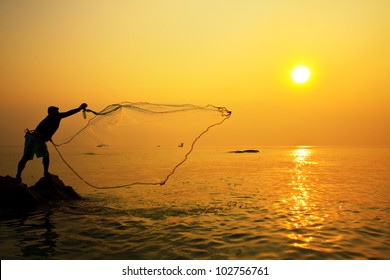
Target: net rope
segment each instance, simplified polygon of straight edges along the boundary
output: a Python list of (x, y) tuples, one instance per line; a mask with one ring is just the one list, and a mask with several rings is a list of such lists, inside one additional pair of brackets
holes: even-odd
[[(51, 141), (56, 151), (66, 166), (81, 180), (87, 185), (96, 189), (111, 189), (131, 187), (137, 185), (158, 185), (163, 186), (175, 173), (178, 168), (187, 161), (188, 158), (193, 151), (198, 140), (212, 128), (223, 124), (231, 116), (231, 112), (224, 107), (215, 106), (210, 104), (206, 106), (198, 106), (190, 104), (160, 104), (141, 102), (137, 103), (123, 102), (109, 105), (99, 112), (89, 109), (84, 109), (82, 113), (85, 119), (86, 117), (86, 113), (92, 113), (94, 116), (88, 120), (87, 124), (71, 137), (67, 141), (57, 144)], [(133, 182), (124, 184), (108, 186), (98, 186), (89, 182), (74, 169), (64, 157), (58, 147), (70, 143), (88, 127), (89, 127), (95, 118), (97, 117), (111, 114), (123, 108), (127, 108), (148, 114), (169, 114), (188, 111), (205, 110), (218, 111), (223, 119), (214, 123), (205, 128), (198, 136), (196, 136), (190, 145), (188, 150), (183, 157), (160, 182)], [(149, 105), (155, 107), (162, 107), (158, 110), (154, 110), (143, 108)]]

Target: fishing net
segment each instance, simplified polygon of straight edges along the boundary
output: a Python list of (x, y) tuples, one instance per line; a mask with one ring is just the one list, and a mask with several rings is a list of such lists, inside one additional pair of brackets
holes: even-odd
[[(154, 104), (150, 103), (134, 103), (126, 102), (108, 106), (99, 112), (89, 109), (84, 110), (83, 114), (86, 119), (86, 124), (77, 131), (73, 135), (62, 140), (53, 142), (55, 148), (62, 160), (76, 176), (90, 186), (98, 189), (119, 188), (137, 185), (164, 185), (176, 171), (178, 167), (184, 163), (193, 151), (198, 140), (213, 127), (220, 125), (231, 116), (231, 112), (225, 108), (209, 105), (203, 107), (189, 104), (179, 105)], [(106, 182), (103, 186), (100, 182)]]

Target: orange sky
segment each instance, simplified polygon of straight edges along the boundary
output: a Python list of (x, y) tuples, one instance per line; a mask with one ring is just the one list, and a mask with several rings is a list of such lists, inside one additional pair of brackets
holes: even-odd
[[(65, 0), (57, 1), (22, 1), (2, 0), (0, 4), (0, 92), (2, 100), (0, 114), (1, 145), (23, 145), (23, 131), (26, 127), (34, 128), (44, 116), (49, 105), (55, 105), (66, 111), (86, 101), (94, 110), (123, 101), (136, 101), (226, 106), (233, 111), (233, 116), (223, 126), (216, 129), (206, 137), (202, 143), (217, 145), (390, 145), (390, 35), (390, 1), (384, 0), (329, 1), (289, 0), (266, 1), (256, 0), (229, 1), (223, 0), (179, 1), (166, 0), (126, 1)], [(307, 84), (298, 86), (291, 82), (290, 73), (296, 64), (305, 64), (311, 69), (312, 77)], [(82, 121), (81, 116), (76, 116), (69, 122)]]

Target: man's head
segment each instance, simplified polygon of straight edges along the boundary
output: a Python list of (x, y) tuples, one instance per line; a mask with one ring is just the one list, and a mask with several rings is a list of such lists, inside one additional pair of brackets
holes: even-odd
[(50, 106), (49, 108), (48, 106), (48, 114), (51, 115), (58, 114), (59, 112), (59, 108), (54, 106)]

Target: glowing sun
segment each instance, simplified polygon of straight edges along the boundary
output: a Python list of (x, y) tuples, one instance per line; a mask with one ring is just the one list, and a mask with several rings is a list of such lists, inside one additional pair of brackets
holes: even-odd
[(300, 65), (302, 66), (297, 66), (292, 70), (291, 75), (292, 80), (296, 83), (301, 84), (305, 83), (310, 77), (310, 69), (309, 71), (308, 67), (304, 66)]

